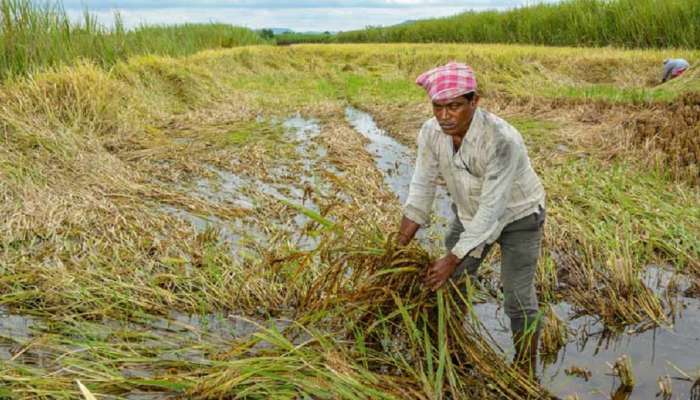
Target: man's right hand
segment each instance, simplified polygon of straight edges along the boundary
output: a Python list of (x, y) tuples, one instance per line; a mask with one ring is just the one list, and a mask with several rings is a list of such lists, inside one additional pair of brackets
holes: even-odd
[(420, 225), (415, 222), (404, 216), (403, 215), (401, 222), (398, 235), (398, 244), (401, 246), (405, 246), (410, 243), (413, 238), (420, 227)]

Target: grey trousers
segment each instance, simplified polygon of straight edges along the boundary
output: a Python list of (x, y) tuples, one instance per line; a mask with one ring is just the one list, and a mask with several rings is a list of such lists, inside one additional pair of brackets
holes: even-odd
[[(535, 277), (540, 250), (546, 211), (541, 208), (538, 213), (534, 213), (508, 224), (503, 230), (496, 242), (500, 244), (502, 257), (501, 262), (501, 278), (504, 294), (504, 307), (506, 315), (510, 318), (512, 333), (522, 332), (540, 319), (538, 315), (538, 301), (535, 286)], [(488, 254), (492, 246), (487, 244), (480, 258), (466, 256), (461, 262), (450, 279), (457, 281), (464, 275), (465, 271), (471, 276), (475, 278), (479, 267), (482, 261)], [(448, 251), (452, 250), (464, 229), (459, 219), (455, 217), (451, 222), (445, 238), (445, 245)], [(456, 213), (456, 207), (453, 203), (452, 210)]]

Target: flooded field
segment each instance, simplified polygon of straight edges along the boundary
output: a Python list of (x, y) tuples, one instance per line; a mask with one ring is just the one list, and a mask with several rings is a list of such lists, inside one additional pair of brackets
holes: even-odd
[[(89, 66), (80, 71), (98, 83), (68, 75), (38, 76), (32, 85), (2, 89), (18, 95), (36, 89), (21, 104), (41, 103), (51, 88), (69, 91), (54, 99), (67, 104), (65, 114), (37, 117), (47, 104), (3, 112), (17, 139), (1, 150), (16, 163), (3, 163), (0, 299), (0, 398), (74, 399), (82, 397), (75, 380), (103, 399), (468, 399), (700, 399), (700, 197), (691, 166), (675, 159), (676, 144), (652, 142), (647, 131), (666, 136), (667, 116), (679, 114), (692, 126), (693, 97), (680, 99), (677, 107), (565, 97), (600, 90), (598, 78), (584, 70), (560, 70), (547, 48), (391, 46), (256, 48), (202, 55), (185, 61), (138, 60), (109, 76)], [(547, 223), (537, 283), (547, 340), (543, 341), (537, 379), (530, 379), (513, 367), (510, 329), (503, 311), (498, 250), (489, 256), (461, 299), (446, 291), (431, 294), (420, 281), (426, 265), (444, 253), (443, 234), (453, 214), (449, 193), (439, 184), (431, 222), (409, 247), (397, 247), (395, 235), (414, 168), (416, 136), (431, 107), (413, 81), (416, 73), (444, 58), (462, 57), (468, 49), (488, 90), (482, 105), (513, 123), (523, 134), (533, 164), (547, 191)], [(71, 104), (95, 89), (91, 84), (129, 92), (131, 105), (115, 116), (108, 112), (113, 96)], [(651, 76), (656, 55), (610, 51), (606, 55), (641, 76)], [(639, 82), (620, 73), (611, 90), (623, 92)], [(599, 54), (592, 50), (575, 65), (598, 65)], [(506, 79), (491, 72), (505, 62), (516, 72)], [(691, 128), (676, 124), (676, 141)], [(631, 386), (621, 385), (625, 373), (633, 377)]]
[[(631, 398), (654, 398), (659, 391), (658, 380), (667, 377), (672, 379), (672, 386), (679, 398), (690, 398), (694, 382), (683, 375), (685, 371), (693, 371), (699, 367), (700, 358), (700, 300), (683, 296), (678, 293), (685, 293), (692, 278), (674, 273), (662, 268), (650, 266), (646, 270), (644, 283), (659, 295), (671, 299), (676, 310), (672, 317), (673, 322), (669, 326), (647, 329), (637, 332), (634, 326), (625, 327), (621, 332), (611, 332), (595, 316), (579, 315), (570, 304), (563, 302), (553, 305), (554, 312), (563, 318), (566, 328), (570, 333), (568, 343), (546, 363), (541, 374), (542, 383), (554, 394), (562, 398), (576, 394), (582, 399), (606, 399), (612, 396), (617, 400)], [(375, 158), (377, 168), (383, 172), (387, 184), (404, 202), (413, 171), (414, 153), (378, 128), (370, 115), (352, 108), (347, 108), (346, 116), (353, 127), (370, 141), (366, 148)], [(508, 319), (496, 300), (491, 298), (487, 302), (475, 305), (474, 309), (480, 321), (493, 337), (495, 348), (512, 355), (513, 350)], [(617, 397), (613, 396), (618, 388), (611, 367), (621, 355), (627, 355), (633, 362), (633, 373), (639, 382), (633, 391), (618, 393)], [(436, 194), (435, 212), (446, 220), (453, 217), (447, 193), (443, 185)], [(566, 371), (589, 371), (589, 376), (581, 377)], [(700, 391), (696, 389), (693, 399), (700, 398)], [(669, 284), (673, 292), (668, 294)]]
[[(565, 301), (552, 305), (554, 313), (561, 318), (568, 333), (567, 343), (554, 354), (549, 354), (540, 372), (541, 383), (553, 394), (561, 398), (575, 394), (581, 399), (654, 398), (659, 391), (659, 382), (667, 378), (677, 398), (690, 398), (695, 382), (684, 373), (697, 369), (700, 353), (700, 301), (682, 295), (688, 288), (692, 278), (672, 272), (669, 265), (664, 268), (651, 266), (646, 269), (643, 282), (659, 296), (669, 300), (673, 306), (670, 325), (650, 328), (645, 325), (624, 327), (621, 331), (612, 331), (595, 316), (582, 314)], [(230, 201), (253, 210), (258, 203), (257, 196), (269, 197), (320, 212), (318, 205), (305, 197), (304, 188), (309, 184), (331, 191), (331, 184), (324, 182), (318, 173), (320, 165), (336, 174), (341, 172), (326, 160), (327, 150), (316, 142), (321, 128), (316, 121), (298, 115), (283, 120), (286, 138), (293, 140), (300, 159), (296, 177), (282, 183), (273, 183), (242, 177), (211, 167), (217, 179), (212, 185), (209, 180), (199, 180), (194, 188), (197, 195), (223, 202)], [(415, 151), (400, 143), (376, 125), (370, 114), (348, 106), (345, 110), (345, 121), (366, 140), (365, 149), (372, 157), (386, 184), (402, 204), (405, 200), (413, 171)], [(200, 317), (175, 313), (171, 318), (155, 321), (154, 328), (199, 335), (204, 339), (221, 343), (254, 334), (259, 328), (261, 321), (255, 323), (225, 315)], [(487, 295), (473, 307), (476, 314), (491, 338), (493, 347), (507, 358), (512, 356), (513, 350), (507, 319), (497, 298)], [(248, 235), (258, 242), (264, 242), (266, 238), (253, 221), (245, 224), (238, 220), (228, 222), (215, 218), (206, 219), (181, 210), (171, 209), (172, 214), (189, 222), (200, 232), (212, 227), (219, 232), (222, 241), (230, 244), (235, 256), (241, 235)], [(431, 241), (423, 231), (419, 242), (439, 252), (442, 233), (448, 220), (454, 217), (445, 187), (440, 185), (434, 205), (436, 217)], [(623, 354), (633, 361), (632, 371), (638, 382), (632, 391), (619, 391), (619, 382), (612, 372), (612, 365)], [(301, 231), (312, 220), (300, 212), (289, 221), (276, 221), (277, 225), (293, 227), (291, 233)], [(485, 266), (492, 286), (498, 290), (498, 263), (493, 266)], [(300, 250), (314, 251), (319, 242), (308, 239), (295, 242)], [(24, 335), (30, 322), (14, 315), (15, 323), (25, 326)], [(283, 176), (287, 171), (275, 171), (273, 176)]]

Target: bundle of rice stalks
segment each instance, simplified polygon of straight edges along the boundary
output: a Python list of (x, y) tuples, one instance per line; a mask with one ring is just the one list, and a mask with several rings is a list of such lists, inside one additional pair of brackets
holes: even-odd
[(660, 153), (662, 157), (662, 164), (669, 169), (674, 177), (685, 179), (691, 184), (698, 185), (700, 181), (698, 170), (700, 163), (700, 134), (698, 121), (700, 120), (700, 99), (697, 94), (691, 93), (670, 104), (660, 104), (652, 110), (642, 113), (636, 118), (625, 122), (623, 126), (634, 133), (633, 139), (636, 144), (641, 145), (648, 154)]
[[(422, 273), (431, 256), (418, 247), (395, 247), (395, 238), (383, 236), (378, 228), (369, 227), (352, 235), (324, 241), (318, 251), (318, 262), (328, 267), (325, 273), (318, 275), (298, 307), (297, 323), (303, 324), (307, 339), (298, 344), (286, 336), (292, 332), (257, 334), (258, 338), (274, 345), (256, 358), (251, 351), (254, 346), (233, 348), (222, 367), (202, 380), (192, 395), (214, 397), (245, 393), (252, 399), (279, 395), (283, 398), (313, 397), (318, 398), (443, 398), (448, 394), (455, 398), (542, 398), (546, 394), (541, 387), (507, 364), (503, 356), (495, 351), (469, 313), (470, 300), (453, 287), (440, 289), (436, 294), (430, 292), (422, 285)], [(347, 392), (328, 392), (332, 389)]]

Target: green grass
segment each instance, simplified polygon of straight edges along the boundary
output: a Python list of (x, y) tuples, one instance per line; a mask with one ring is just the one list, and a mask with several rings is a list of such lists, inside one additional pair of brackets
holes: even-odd
[[(507, 95), (523, 98), (552, 98), (636, 103), (667, 102), (696, 88), (700, 80), (692, 67), (682, 78), (660, 85), (662, 60), (675, 54), (693, 61), (698, 59), (698, 51), (645, 50), (586, 49), (474, 44), (466, 45), (349, 44), (339, 45), (300, 45), (293, 48), (277, 48), (281, 55), (290, 58), (269, 69), (255, 70), (261, 75), (252, 81), (246, 75), (237, 77), (243, 87), (252, 89), (279, 86), (281, 95), (285, 95), (283, 88), (289, 87), (294, 90), (299, 86), (309, 89), (310, 84), (293, 73), (273, 77), (278, 69), (297, 68), (301, 76), (310, 73), (315, 74), (314, 89), (322, 88), (324, 96), (359, 98), (398, 101), (420, 101), (425, 93), (413, 82), (419, 74), (437, 65), (453, 60), (465, 61), (475, 69), (482, 94), (492, 97)], [(295, 54), (302, 55), (309, 61), (309, 66), (295, 66)], [(333, 91), (341, 84), (345, 85), (343, 94)], [(300, 95), (305, 96), (308, 90), (301, 90)]]
[(183, 56), (207, 49), (266, 43), (261, 37), (249, 29), (221, 24), (187, 24), (171, 26), (141, 26), (131, 30), (125, 30), (119, 14), (115, 14), (114, 26), (109, 29), (99, 24), (95, 16), (85, 11), (82, 21), (72, 21), (63, 9), (60, 1), (36, 2), (29, 0), (1, 0), (0, 5), (0, 78), (24, 74), (39, 69), (74, 63), (80, 59), (88, 59), (106, 67), (135, 55), (148, 54), (175, 56)]
[(348, 73), (341, 76), (344, 92), (344, 97), (353, 102), (368, 102), (375, 100), (390, 98), (394, 101), (398, 102), (417, 101), (424, 97), (424, 93), (412, 82), (401, 77), (379, 74), (360, 74)]
[(608, 84), (587, 84), (589, 85), (552, 87), (551, 89), (543, 91), (542, 95), (554, 98), (566, 98), (586, 100), (601, 100), (614, 103), (639, 103), (646, 104), (654, 102), (665, 102), (671, 100), (675, 97), (675, 93), (662, 87), (658, 88), (621, 88)]
[(267, 142), (274, 143), (281, 140), (282, 128), (278, 126), (257, 122), (253, 122), (249, 123), (246, 123), (239, 127), (235, 127), (224, 136), (226, 144), (237, 146), (248, 144), (252, 142)]
[(614, 46), (632, 48), (663, 48), (674, 47), (697, 48), (700, 41), (700, 0), (567, 0), (560, 3), (546, 3), (523, 7), (504, 12), (492, 11), (477, 12), (473, 11), (446, 18), (421, 20), (413, 23), (384, 28), (371, 28), (337, 34), (336, 42), (418, 42), (471, 43), (513, 43), (564, 46)]
[(699, 267), (696, 255), (700, 254), (700, 242), (697, 237), (697, 226), (676, 223), (676, 221), (700, 221), (700, 208), (693, 197), (693, 190), (676, 184), (660, 171), (640, 169), (634, 161), (606, 164), (594, 159), (572, 161), (558, 168), (549, 168), (544, 171), (544, 177), (551, 199), (557, 210), (566, 211), (560, 218), (570, 227), (576, 226), (581, 238), (591, 238), (601, 242), (597, 246), (589, 246), (594, 252), (591, 257), (608, 262), (623, 253), (618, 246), (625, 244), (631, 247), (631, 252), (636, 258), (626, 260), (636, 265), (654, 262)]
[(276, 44), (281, 45), (285, 45), (303, 43), (331, 43), (335, 42), (335, 35), (328, 33), (317, 33), (312, 34), (298, 33), (282, 33), (274, 36), (274, 40)]

